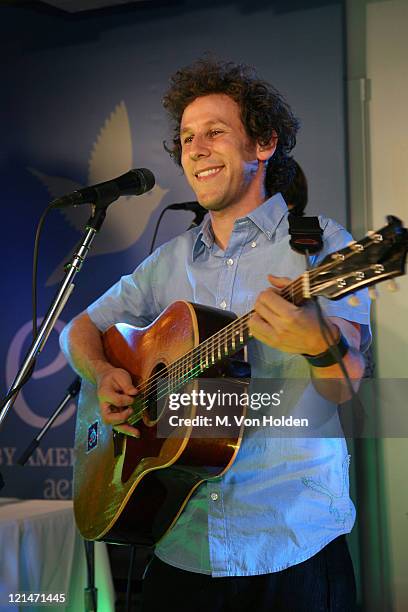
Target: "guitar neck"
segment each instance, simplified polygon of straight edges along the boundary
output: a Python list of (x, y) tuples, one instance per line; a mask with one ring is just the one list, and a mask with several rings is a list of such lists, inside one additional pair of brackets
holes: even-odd
[[(171, 387), (175, 387), (188, 380), (197, 377), (210, 367), (224, 359), (233, 355), (246, 345), (251, 336), (249, 329), (249, 320), (254, 311), (252, 310), (233, 321), (221, 330), (205, 340), (191, 351), (171, 365), (168, 370), (168, 375)], [(306, 272), (290, 283), (281, 291), (280, 295), (298, 307), (310, 298), (308, 272)]]

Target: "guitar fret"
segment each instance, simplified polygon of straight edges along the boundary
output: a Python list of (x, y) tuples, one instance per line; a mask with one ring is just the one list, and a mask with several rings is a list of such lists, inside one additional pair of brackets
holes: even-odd
[(199, 373), (202, 373), (204, 369), (203, 359), (202, 350), (200, 350), (198, 356), (198, 358), (196, 364), (196, 368), (198, 368)]

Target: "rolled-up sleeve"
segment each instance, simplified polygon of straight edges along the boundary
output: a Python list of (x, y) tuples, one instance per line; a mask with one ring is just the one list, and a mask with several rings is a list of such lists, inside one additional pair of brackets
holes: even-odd
[(138, 266), (132, 274), (124, 276), (99, 298), (87, 308), (88, 315), (102, 333), (115, 323), (122, 322), (137, 326), (145, 326), (152, 322), (160, 313), (155, 296), (156, 268), (159, 253), (155, 252)]

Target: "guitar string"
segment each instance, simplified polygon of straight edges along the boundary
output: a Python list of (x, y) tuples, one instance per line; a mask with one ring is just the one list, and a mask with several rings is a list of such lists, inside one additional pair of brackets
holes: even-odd
[[(209, 353), (214, 354), (214, 350), (217, 346), (220, 354), (222, 344), (226, 345), (228, 341), (233, 339), (237, 342), (236, 336), (246, 334), (247, 330), (243, 329), (250, 316), (255, 312), (252, 309), (250, 312), (233, 321), (221, 330), (201, 343), (191, 351), (175, 361), (167, 369), (167, 378), (165, 381), (161, 380), (161, 387), (149, 393), (145, 393), (146, 389), (151, 387), (154, 382), (164, 378), (164, 374), (159, 372), (145, 381), (139, 386), (139, 390), (143, 395), (143, 401), (161, 391), (165, 389), (165, 394), (168, 394), (169, 380), (172, 376), (181, 378), (177, 382), (178, 387), (183, 385), (191, 379), (196, 377), (196, 374), (212, 366), (217, 361), (222, 360), (222, 356), (217, 359), (209, 357)], [(283, 289), (281, 293), (283, 297), (303, 297), (303, 293), (299, 295), (298, 291), (299, 287), (294, 288), (299, 279), (297, 281)], [(190, 361), (192, 366), (194, 361), (199, 357), (199, 362), (192, 369), (193, 375), (190, 375), (190, 371), (184, 372), (185, 365)], [(207, 355), (205, 361), (205, 367), (202, 367), (201, 358), (205, 348)], [(247, 340), (240, 342), (239, 340), (238, 344), (243, 346)], [(227, 356), (230, 351), (223, 355), (223, 357)], [(231, 330), (234, 326), (236, 326), (236, 330)]]
[[(242, 326), (255, 311), (252, 310), (242, 316), (232, 321), (226, 326), (205, 340), (189, 352), (170, 364), (167, 370), (180, 368), (183, 361), (195, 357), (194, 353), (201, 352), (203, 348), (208, 348), (212, 350), (216, 345), (216, 341), (220, 344), (231, 339), (240, 332), (239, 326)], [(294, 298), (303, 297), (303, 292), (299, 294), (300, 286), (294, 287), (295, 283), (289, 287), (287, 287), (282, 290), (281, 295), (286, 298), (296, 297)], [(139, 388), (142, 389), (157, 378), (161, 378), (162, 374), (159, 372), (142, 383)], [(236, 324), (237, 328), (229, 337), (228, 334)], [(299, 279), (295, 281), (298, 283)]]
[[(332, 262), (329, 262), (323, 266), (307, 271), (287, 286), (281, 291), (281, 295), (294, 303), (294, 298), (303, 297), (303, 285), (304, 275), (309, 276), (309, 281), (321, 275), (322, 271), (337, 267), (339, 262), (335, 257)], [(173, 364), (182, 369), (184, 358), (192, 358), (194, 351), (201, 350), (203, 343), (192, 351), (178, 360)], [(310, 295), (314, 295), (319, 289), (329, 286), (333, 281), (328, 280), (320, 283), (314, 289), (310, 289)], [(221, 332), (218, 332), (204, 342), (217, 340), (220, 347), (221, 339), (228, 342), (228, 338), (224, 337)], [(360, 251), (353, 250), (349, 247), (350, 251), (344, 257), (343, 261), (355, 256)], [(229, 327), (244, 322), (244, 317), (235, 320), (222, 331), (225, 331)], [(374, 243), (374, 238), (369, 238), (368, 247)], [(211, 346), (212, 352), (216, 346)], [(252, 311), (248, 314), (251, 314), (255, 311)], [(152, 381), (146, 381), (147, 384)], [(234, 334), (238, 333), (238, 329)], [(348, 272), (347, 276), (351, 275)], [(299, 289), (301, 293), (298, 293)]]
[[(254, 313), (252, 309), (251, 311), (232, 321), (226, 326), (221, 330), (217, 332), (208, 338), (195, 348), (196, 349), (216, 338), (218, 335), (222, 335), (223, 332), (229, 332), (230, 328), (237, 324), (242, 323), (246, 318)], [(300, 285), (293, 290), (295, 291), (290, 291), (285, 288), (282, 292), (282, 296), (289, 298), (293, 296), (297, 298), (298, 297), (302, 297), (302, 294), (299, 294), (298, 289), (301, 289)], [(192, 354), (186, 354), (171, 365), (177, 365), (179, 361)]]
[[(221, 359), (231, 353), (231, 349), (228, 351), (228, 340), (235, 340), (239, 346), (243, 346), (249, 338), (244, 338), (248, 331), (242, 328), (254, 311), (253, 310), (230, 323), (227, 327), (231, 327), (235, 324), (237, 328), (233, 333), (226, 333), (226, 328), (224, 328), (206, 340), (169, 367), (167, 375), (164, 380), (160, 380), (161, 385), (148, 393), (143, 393), (143, 400), (139, 396), (135, 401), (136, 405), (141, 400), (144, 405), (149, 398), (154, 397), (158, 401), (169, 394), (169, 386), (174, 390), (182, 386)], [(164, 375), (159, 373), (144, 382), (139, 388), (145, 390), (153, 385), (153, 379), (159, 380)], [(135, 422), (147, 407), (144, 407), (141, 413), (136, 413), (130, 417), (129, 422)], [(206, 357), (204, 365), (202, 361), (203, 346), (208, 344)], [(178, 379), (176, 385), (171, 380), (172, 374), (176, 374)], [(214, 358), (214, 349), (218, 347), (218, 359)], [(221, 347), (222, 343), (226, 347), (225, 354), (221, 356), (222, 351)], [(184, 364), (190, 365), (187, 372), (183, 371)], [(193, 366), (194, 360), (198, 358), (199, 361)], [(210, 351), (212, 354), (212, 358), (207, 357)], [(244, 339), (236, 339), (237, 334)], [(238, 347), (233, 347), (232, 350), (238, 349)], [(169, 372), (170, 368), (173, 372)]]
[[(187, 355), (190, 361), (190, 366), (188, 372), (182, 371), (178, 375), (178, 379), (175, 385), (171, 380), (171, 376), (167, 376), (165, 380), (160, 380), (160, 385), (152, 391), (143, 394), (142, 398), (138, 397), (135, 401), (136, 405), (140, 400), (144, 404), (150, 397), (154, 397), (158, 401), (169, 394), (169, 386), (174, 390), (184, 385), (190, 380), (196, 378), (199, 373), (212, 366), (217, 361), (228, 355), (231, 350), (227, 350), (223, 356), (220, 356), (221, 349), (221, 345), (227, 346), (228, 340), (233, 339), (237, 342), (239, 346), (243, 346), (249, 338), (243, 338), (247, 333), (247, 330), (242, 329), (244, 323), (247, 321), (254, 311), (252, 311), (239, 319), (233, 321), (230, 325), (236, 324), (239, 321), (241, 325), (241, 329), (238, 327), (234, 333), (219, 333), (218, 344), (218, 359), (207, 357), (204, 365), (201, 358), (202, 346), (209, 340), (213, 340), (209, 344), (209, 349), (214, 355), (214, 339), (217, 334), (203, 342), (201, 345), (201, 350), (197, 352), (198, 346), (189, 354), (185, 355), (182, 359), (186, 361)], [(134, 423), (148, 407), (144, 407), (140, 413), (136, 413), (130, 417), (129, 422)], [(152, 379), (150, 379), (143, 384), (143, 388), (152, 387)], [(241, 341), (236, 338), (237, 334), (244, 339)], [(193, 366), (194, 360), (198, 357), (199, 361)], [(161, 376), (159, 372), (155, 378), (159, 380)], [(225, 328), (220, 331), (226, 332)]]
[[(338, 266), (339, 262), (338, 258), (334, 257), (332, 261), (318, 267), (305, 272), (282, 290), (281, 295), (294, 303), (293, 298), (303, 297), (303, 282), (305, 274), (309, 279), (309, 287), (310, 285), (310, 281), (321, 275), (322, 272)], [(327, 287), (332, 281), (328, 280), (321, 283), (315, 288), (310, 290), (310, 295), (314, 295), (318, 291), (318, 287)], [(341, 260), (342, 264), (346, 260), (357, 255), (359, 252), (348, 247), (350, 250), (348, 254), (343, 255), (345, 258)], [(170, 367), (174, 365), (178, 367), (185, 357), (190, 356), (194, 351), (193, 351), (175, 361)], [(211, 340), (217, 336), (220, 332), (218, 332), (194, 349), (200, 351), (200, 347), (206, 342)], [(225, 330), (232, 325), (244, 319), (242, 317), (235, 320), (223, 329)], [(374, 243), (374, 238), (370, 237), (365, 240), (370, 241), (367, 245), (368, 247)], [(152, 381), (149, 379), (144, 383), (148, 384)], [(298, 290), (302, 291), (301, 292), (299, 297)], [(337, 252), (330, 255), (334, 256)], [(353, 244), (362, 244), (356, 242)], [(255, 311), (252, 311), (248, 314), (251, 314)]]
[[(221, 344), (227, 345), (228, 341), (234, 339), (235, 335), (246, 333), (246, 330), (242, 329), (247, 320), (254, 312), (252, 309), (250, 312), (233, 321), (224, 328), (211, 336), (201, 343), (191, 351), (175, 361), (167, 369), (167, 380), (161, 384), (161, 388), (156, 389), (146, 394), (143, 391), (151, 387), (154, 383), (164, 376), (159, 372), (142, 383), (139, 387), (139, 392), (143, 393), (143, 403), (148, 398), (166, 389), (165, 396), (169, 391), (169, 381), (171, 377), (176, 375), (178, 371), (182, 372), (181, 379), (177, 381), (177, 388), (183, 385), (198, 374), (222, 359), (221, 355)], [(304, 273), (294, 281), (281, 290), (281, 296), (295, 304), (295, 299), (304, 297), (303, 292), (304, 276), (307, 275), (310, 281), (319, 276), (322, 272), (336, 267), (339, 262), (335, 257), (333, 261)], [(204, 369), (200, 360), (198, 364), (192, 367), (194, 359), (202, 357), (203, 349), (207, 350), (206, 363)], [(218, 359), (214, 359), (211, 364), (207, 363), (209, 351), (214, 354), (214, 348), (218, 348)], [(356, 255), (359, 252), (351, 250), (341, 261), (343, 262), (351, 257)], [(189, 365), (189, 361), (192, 364), (187, 372), (183, 372), (184, 368)], [(328, 281), (320, 284), (323, 286), (327, 286)], [(238, 345), (244, 345), (247, 340), (244, 342), (239, 342)], [(236, 329), (229, 335), (235, 324)], [(317, 290), (310, 290), (311, 295)], [(132, 415), (132, 420), (137, 415)], [(224, 356), (228, 356), (228, 350)], [(159, 395), (157, 399), (164, 397)]]
[[(242, 317), (233, 321), (223, 329), (207, 339), (197, 347), (171, 364), (166, 371), (171, 375), (167, 377), (167, 381), (158, 392), (165, 388), (167, 395), (169, 386), (168, 381), (180, 370), (182, 373), (186, 364), (190, 364), (189, 370), (182, 374), (182, 380), (177, 382), (180, 387), (201, 372), (215, 363), (215, 358), (210, 365), (208, 354), (211, 351), (214, 355), (214, 349), (218, 345), (219, 360), (223, 359), (220, 356), (221, 351), (220, 346), (223, 341), (226, 355), (228, 355), (228, 340), (233, 339), (239, 332), (240, 338), (247, 332), (242, 328), (254, 311), (253, 310)], [(333, 261), (329, 262), (303, 274), (292, 283), (282, 290), (281, 295), (295, 303), (294, 298), (299, 297), (298, 290), (301, 290), (300, 297), (303, 297), (303, 278), (306, 273), (309, 279), (309, 283), (324, 272), (336, 267), (339, 262), (339, 258), (333, 257)], [(159, 380), (162, 375), (160, 372), (142, 383), (139, 389), (146, 389), (151, 387), (155, 380)], [(192, 368), (194, 360), (202, 355), (204, 347), (207, 350), (206, 361), (204, 369), (201, 361)], [(341, 262), (345, 261), (359, 253), (360, 251), (353, 250), (349, 247), (349, 253), (344, 255)], [(143, 396), (143, 404), (149, 396), (157, 393), (157, 389)], [(319, 284), (322, 287), (330, 286), (330, 280)], [(373, 244), (374, 238), (370, 238), (369, 246)], [(236, 328), (229, 336), (229, 333), (235, 324)], [(310, 291), (311, 296), (318, 290), (314, 289)], [(239, 341), (239, 345), (244, 345), (247, 339), (243, 342)], [(131, 419), (138, 418), (135, 414)]]
[[(173, 390), (183, 385), (190, 380), (196, 377), (197, 374), (214, 365), (215, 361), (208, 359), (208, 365), (203, 363), (200, 358), (197, 364), (196, 362), (193, 368), (192, 366), (188, 372), (183, 373), (175, 385), (173, 384)], [(157, 395), (156, 399), (158, 400), (168, 395), (169, 391), (169, 386), (168, 381), (171, 377), (167, 377), (166, 382), (162, 383), (160, 387), (142, 396), (144, 402), (150, 397)], [(223, 334), (224, 338), (224, 342), (232, 338), (237, 334)], [(253, 311), (241, 318), (242, 323), (245, 317), (247, 320)], [(195, 351), (194, 358), (200, 357), (200, 352)], [(135, 414), (130, 417), (129, 422), (131, 422), (130, 419), (133, 419), (139, 415)], [(160, 374), (157, 374), (155, 379), (160, 378)], [(246, 340), (239, 344), (245, 345)], [(150, 387), (153, 385), (149, 384), (144, 387)], [(135, 403), (136, 402), (141, 398), (136, 398)], [(193, 359), (191, 364), (193, 367)], [(159, 394), (163, 392), (163, 396)], [(237, 333), (239, 333), (238, 329)], [(210, 338), (206, 340), (212, 339)]]
[[(145, 395), (141, 398), (136, 399), (136, 403), (141, 400), (144, 406), (141, 411), (132, 415), (128, 420), (129, 424), (134, 424), (143, 414), (149, 407), (145, 405), (147, 398), (154, 397), (156, 402), (169, 395), (169, 385), (167, 381)], [(172, 388), (173, 391), (185, 385), (186, 383), (195, 378), (207, 368), (202, 366), (202, 363), (199, 362), (187, 372), (183, 374)], [(215, 364), (213, 362), (206, 367), (210, 367)], [(245, 345), (246, 340), (240, 344)]]

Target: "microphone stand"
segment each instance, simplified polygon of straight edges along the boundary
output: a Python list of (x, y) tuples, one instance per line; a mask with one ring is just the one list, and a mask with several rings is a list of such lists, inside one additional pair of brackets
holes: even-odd
[[(13, 405), (18, 393), (18, 389), (29, 375), (37, 357), (43, 348), (60, 314), (68, 300), (74, 288), (73, 280), (82, 267), (94, 239), (102, 226), (106, 216), (106, 209), (117, 197), (108, 198), (97, 207), (93, 204), (91, 216), (88, 220), (82, 242), (77, 252), (73, 255), (72, 260), (66, 264), (66, 274), (58, 291), (22, 364), (8, 392), (9, 399), (5, 403), (0, 412), (0, 427), (9, 410)], [(88, 572), (88, 585), (85, 596), (87, 610), (97, 611), (97, 594), (94, 583), (94, 543), (85, 543)], [(69, 395), (65, 397), (41, 432), (29, 446), (19, 459), (19, 463), (23, 466), (43, 436), (66, 404), (73, 396), (72, 391), (79, 392), (79, 385), (74, 381), (69, 390)], [(4, 482), (0, 474), (0, 489), (4, 486)]]
[(31, 346), (10, 388), (7, 396), (9, 399), (5, 402), (0, 411), (0, 427), (9, 410), (13, 405), (17, 396), (19, 389), (29, 376), (38, 355), (43, 348), (60, 314), (68, 300), (74, 288), (73, 279), (80, 270), (95, 237), (102, 225), (106, 215), (107, 206), (114, 200), (110, 200), (97, 207), (93, 205), (92, 214), (87, 223), (84, 238), (78, 250), (73, 256), (72, 260), (66, 266), (66, 275), (39, 329), (38, 333)]
[(176, 203), (166, 206), (161, 212), (156, 223), (155, 229), (153, 235), (149, 252), (149, 256), (153, 252), (156, 239), (160, 223), (163, 217), (167, 210), (181, 210), (193, 212), (195, 216), (187, 231), (199, 225), (200, 225), (208, 211), (200, 205), (195, 201), (190, 201), (188, 202)]
[(189, 230), (200, 225), (208, 211), (200, 206), (200, 209), (196, 209), (192, 212), (194, 212), (195, 216), (188, 229)]
[[(37, 436), (31, 442), (16, 462), (23, 467), (39, 444), (41, 440), (56, 419), (71, 399), (77, 396), (79, 392), (81, 384), (81, 379), (78, 375), (69, 386), (66, 394)], [(87, 585), (84, 592), (84, 610), (87, 612), (97, 612), (97, 598), (98, 590), (95, 586), (95, 566), (94, 541), (83, 540), (84, 545), (87, 569)]]
[(84, 612), (97, 612), (97, 602), (98, 590), (95, 586), (95, 550), (94, 541), (87, 540), (83, 539), (84, 543), (87, 567), (87, 586), (84, 595)]
[(79, 376), (77, 376), (67, 389), (67, 392), (64, 398), (59, 404), (53, 413), (49, 418), (43, 427), (34, 439), (30, 443), (17, 460), (18, 465), (24, 466), (34, 451), (39, 445), (44, 436), (70, 400), (77, 396), (80, 390), (81, 380)]
[[(37, 356), (43, 348), (59, 316), (66, 304), (74, 288), (73, 280), (81, 268), (87, 256), (96, 235), (101, 228), (106, 216), (106, 209), (116, 198), (107, 196), (105, 200), (97, 206), (92, 205), (92, 213), (86, 225), (85, 233), (81, 244), (77, 252), (73, 256), (71, 261), (66, 264), (66, 274), (58, 291), (20, 368), (7, 394), (8, 399), (0, 411), (0, 427), (9, 410), (14, 404), (20, 387), (24, 384), (31, 374)], [(88, 586), (85, 592), (85, 602), (86, 610), (97, 611), (97, 590), (94, 583), (94, 542), (85, 542), (85, 549), (88, 571)], [(75, 380), (68, 390), (68, 394), (60, 404), (48, 422), (40, 433), (19, 458), (18, 463), (24, 465), (52, 423), (65, 406), (69, 399), (78, 393), (80, 384)], [(0, 490), (4, 485), (4, 481), (0, 473)]]
[[(66, 264), (66, 274), (58, 291), (19, 370), (7, 394), (8, 399), (0, 411), (0, 427), (9, 410), (13, 406), (19, 391), (19, 387), (23, 386), (30, 375), (37, 357), (43, 348), (58, 318), (69, 298), (74, 288), (73, 280), (82, 267), (96, 234), (102, 226), (106, 215), (106, 209), (114, 199), (104, 202), (97, 207), (93, 205), (92, 214), (86, 225), (86, 231), (79, 249), (73, 256), (72, 260)], [(80, 387), (80, 380), (78, 376), (70, 386), (66, 395), (42, 429), (21, 455), (17, 462), (23, 466), (27, 461), (39, 444), (42, 438), (70, 400), (78, 394)], [(94, 541), (84, 541), (88, 572), (88, 585), (85, 592), (85, 610), (93, 612), (97, 610), (97, 592), (94, 581)], [(194, 202), (195, 206), (193, 210), (195, 216), (188, 229), (200, 225), (207, 211)], [(5, 484), (0, 472), (0, 491)], [(171, 205), (165, 209), (175, 209), (181, 207), (180, 205)]]

